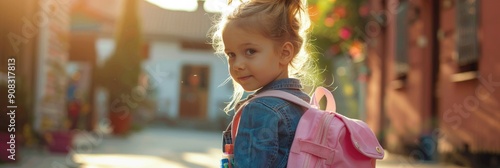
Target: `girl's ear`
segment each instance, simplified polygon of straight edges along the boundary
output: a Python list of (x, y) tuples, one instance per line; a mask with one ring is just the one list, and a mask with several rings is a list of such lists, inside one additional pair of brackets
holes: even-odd
[(291, 42), (285, 42), (281, 48), (280, 60), (280, 64), (284, 65), (288, 65), (290, 63), (294, 56), (294, 47)]

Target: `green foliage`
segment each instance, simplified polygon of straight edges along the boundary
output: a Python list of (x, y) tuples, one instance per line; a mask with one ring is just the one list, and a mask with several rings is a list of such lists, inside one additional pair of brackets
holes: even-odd
[(344, 115), (354, 118), (360, 117), (360, 110), (363, 110), (363, 103), (357, 102), (364, 98), (360, 97), (360, 80), (366, 71), (361, 71), (364, 66), (365, 54), (365, 39), (367, 39), (365, 29), (365, 25), (370, 17), (370, 12), (369, 5), (367, 0), (308, 0), (310, 14), (313, 28), (311, 32), (312, 40), (312, 44), (317, 47), (316, 58), (318, 58), (318, 67), (324, 69), (322, 76), (325, 80), (324, 84), (334, 91), (334, 95), (337, 97), (338, 107)]
[(309, 10), (313, 24), (312, 34), (316, 39), (314, 44), (324, 51), (331, 49), (334, 55), (348, 52), (348, 51), (353, 42), (358, 41), (362, 41), (364, 37), (364, 24), (366, 23), (369, 13), (368, 2), (365, 0), (308, 0), (310, 6)]
[(333, 83), (333, 72), (331, 64), (333, 60), (332, 56), (343, 55), (348, 55), (352, 46), (359, 46), (359, 44), (363, 42), (364, 36), (364, 25), (367, 21), (369, 13), (369, 8), (367, 0), (308, 0), (310, 14), (313, 27), (311, 32), (312, 38), (312, 44), (317, 47), (316, 57), (318, 60), (318, 68), (323, 69), (323, 77), (327, 85)]
[(118, 98), (122, 94), (126, 94), (130, 93), (132, 89), (138, 85), (138, 80), (141, 69), (141, 60), (142, 62), (141, 49), (142, 38), (141, 30), (137, 8), (138, 6), (138, 0), (126, 0), (125, 3), (123, 12), (116, 28), (115, 41), (116, 46), (113, 54), (105, 63), (103, 67), (99, 71), (99, 80), (102, 85), (108, 89), (111, 100)]

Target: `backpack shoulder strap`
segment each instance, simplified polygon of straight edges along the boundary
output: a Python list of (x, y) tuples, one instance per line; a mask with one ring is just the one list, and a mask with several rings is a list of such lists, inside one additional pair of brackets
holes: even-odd
[(308, 109), (311, 108), (311, 105), (305, 101), (294, 95), (290, 93), (284, 91), (278, 90), (269, 90), (255, 95), (252, 99), (254, 98), (263, 97), (275, 97), (283, 99), (291, 102), (306, 108)]
[(326, 111), (335, 112), (336, 112), (336, 107), (335, 100), (331, 92), (327, 89), (323, 87), (317, 87), (314, 93), (311, 97), (311, 104), (308, 103), (296, 96), (287, 92), (278, 90), (271, 90), (265, 91), (254, 96), (253, 98), (262, 97), (276, 97), (284, 99), (307, 108), (309, 108), (313, 107), (318, 108), (320, 99), (324, 96), (326, 97), (327, 101), (326, 107)]

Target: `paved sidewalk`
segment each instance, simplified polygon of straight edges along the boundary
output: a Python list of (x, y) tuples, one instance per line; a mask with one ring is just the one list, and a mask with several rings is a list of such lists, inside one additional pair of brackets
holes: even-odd
[(377, 167), (382, 168), (465, 168), (459, 166), (442, 163), (428, 162), (420, 161), (416, 161), (408, 158), (401, 155), (392, 154), (386, 151), (386, 154), (383, 160), (381, 160), (377, 161)]
[[(220, 133), (178, 128), (169, 128), (165, 126), (155, 126), (133, 133), (127, 137), (118, 137), (107, 135), (93, 135), (86, 133), (82, 133), (76, 138), (73, 150), (68, 154), (56, 154), (48, 152), (44, 150), (28, 149), (21, 149), (20, 153), (22, 157), (19, 163), (13, 164), (6, 164), (0, 165), (0, 168), (110, 168), (138, 168), (142, 167), (153, 168), (218, 168), (220, 156)], [(456, 166), (451, 166), (434, 163), (417, 163), (411, 162), (404, 157), (387, 153), (386, 158), (377, 162), (377, 167), (383, 168), (459, 168)]]

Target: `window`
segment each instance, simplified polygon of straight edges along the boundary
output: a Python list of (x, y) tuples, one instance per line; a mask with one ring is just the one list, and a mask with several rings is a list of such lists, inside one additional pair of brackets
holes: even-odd
[(395, 61), (395, 66), (397, 78), (400, 80), (405, 80), (408, 72), (409, 71), (408, 56), (408, 8), (409, 4), (408, 1), (404, 0), (402, 1), (401, 1), (396, 14), (396, 25), (395, 54), (396, 52)]
[(479, 52), (478, 48), (479, 46), (477, 36), (479, 7), (478, 9), (478, 0), (457, 0), (457, 16), (456, 20), (457, 26), (457, 39), (456, 44), (457, 52), (457, 56), (456, 60), (459, 67), (459, 73), (472, 71), (476, 71), (478, 69), (477, 65), (479, 57)]

